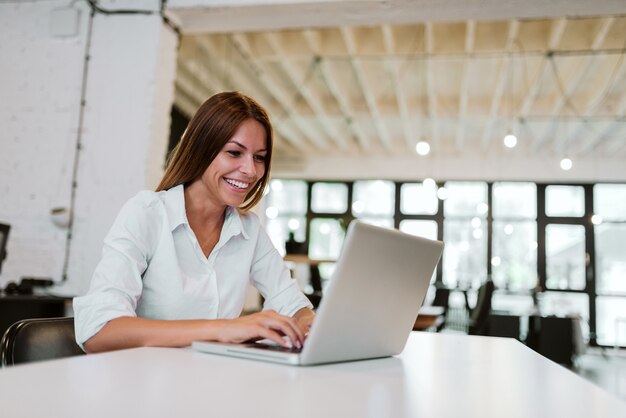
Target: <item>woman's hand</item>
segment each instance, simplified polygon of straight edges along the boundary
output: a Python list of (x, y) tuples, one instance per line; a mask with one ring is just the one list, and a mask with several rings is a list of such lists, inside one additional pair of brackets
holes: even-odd
[(311, 309), (307, 308), (302, 308), (296, 312), (293, 317), (296, 321), (303, 334), (307, 336), (313, 322), (315, 318), (315, 313)]
[(287, 336), (294, 347), (301, 348), (305, 338), (305, 334), (295, 318), (285, 316), (271, 310), (268, 310), (230, 320), (219, 320), (222, 324), (219, 334), (219, 342), (239, 343), (250, 340), (263, 339), (269, 339), (284, 347), (289, 347), (289, 343), (282, 336)]

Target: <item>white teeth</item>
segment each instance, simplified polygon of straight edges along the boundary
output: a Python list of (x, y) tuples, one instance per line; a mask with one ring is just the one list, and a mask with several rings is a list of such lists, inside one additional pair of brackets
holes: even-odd
[(241, 189), (245, 189), (248, 188), (249, 184), (250, 183), (245, 183), (229, 179), (225, 179), (226, 182), (236, 187)]

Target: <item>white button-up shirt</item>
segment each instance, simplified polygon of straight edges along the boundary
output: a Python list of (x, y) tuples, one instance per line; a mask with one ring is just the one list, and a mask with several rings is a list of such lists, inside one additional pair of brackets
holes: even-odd
[(241, 214), (234, 208), (228, 207), (219, 240), (209, 257), (205, 257), (186, 217), (183, 185), (165, 191), (158, 192), (142, 191), (123, 206), (105, 240), (101, 260), (94, 273), (88, 293), (73, 300), (77, 343), (81, 345), (95, 334), (111, 319), (124, 316), (160, 319), (202, 319), (235, 318), (241, 314), (249, 283), (253, 284), (265, 299), (264, 308), (290, 316), (300, 309), (312, 306), (301, 291), (254, 213)]

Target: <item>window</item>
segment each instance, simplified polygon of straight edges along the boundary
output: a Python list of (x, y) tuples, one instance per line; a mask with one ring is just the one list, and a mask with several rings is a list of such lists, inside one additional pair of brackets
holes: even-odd
[(404, 214), (419, 214), (432, 215), (437, 213), (438, 207), (438, 202), (436, 194), (436, 187), (432, 187), (426, 186), (421, 183), (406, 183), (401, 186), (401, 212)]
[(585, 249), (585, 234), (584, 227), (579, 225), (561, 225), (551, 224), (546, 227), (546, 263), (547, 269), (546, 286), (550, 289), (576, 289), (581, 290), (585, 288), (585, 262), (586, 258)]
[[(469, 289), (470, 303), (480, 284), (490, 276), (497, 287), (493, 300), (493, 308), (523, 314), (533, 309), (537, 299), (542, 315), (580, 315), (583, 334), (593, 344), (626, 346), (626, 262), (621, 250), (626, 246), (626, 184), (566, 185), (546, 185), (527, 182), (446, 182), (447, 199), (437, 199), (437, 188), (416, 181), (399, 183), (383, 180), (344, 182), (334, 181), (308, 182), (297, 180), (273, 180), (264, 204), (268, 231), (275, 245), (284, 253), (284, 244), (291, 232), (297, 241), (308, 239), (308, 257), (328, 261), (319, 264), (323, 287), (327, 284), (344, 241), (347, 225), (354, 219), (386, 227), (397, 225), (401, 231), (430, 239), (442, 237), (445, 242), (442, 264), (433, 277), (452, 290), (450, 304), (465, 307), (464, 294), (454, 289)], [(533, 297), (538, 284), (545, 290)], [(593, 239), (594, 247), (588, 248), (588, 237)]]
[(346, 212), (348, 203), (347, 199), (348, 193), (348, 188), (346, 184), (340, 183), (316, 183), (312, 185), (311, 208), (313, 212), (320, 213), (330, 213), (337, 214)]
[(319, 259), (336, 260), (339, 256), (345, 234), (344, 227), (340, 219), (321, 218), (315, 218), (311, 220), (310, 231), (310, 235), (309, 256), (314, 259)]
[(552, 217), (583, 217), (585, 212), (584, 205), (584, 188), (581, 186), (553, 186), (546, 186), (546, 215)]
[(465, 288), (477, 288), (487, 279), (487, 224), (486, 220), (488, 208), (487, 203), (487, 184), (480, 182), (448, 182), (444, 184), (448, 192), (448, 197), (444, 203), (444, 240), (445, 244), (443, 259), (443, 283), (450, 288), (458, 287)]
[(428, 220), (404, 220), (400, 222), (400, 231), (413, 235), (418, 236), (429, 239), (437, 239), (437, 222)]
[(537, 284), (537, 225), (536, 221), (537, 205), (537, 189), (534, 183), (526, 183), (501, 182), (493, 184), (492, 191), (493, 212), (492, 239), (492, 255), (491, 260), (492, 278), (497, 287), (513, 290), (527, 290), (535, 288)]
[(285, 243), (289, 238), (289, 234), (293, 233), (296, 241), (303, 242), (306, 240), (307, 187), (306, 182), (298, 180), (271, 180), (270, 185), (269, 192), (266, 197), (266, 208), (265, 212), (267, 219), (266, 227), (268, 234), (274, 245), (278, 249), (281, 254), (285, 255)]
[(626, 244), (626, 185), (620, 184), (598, 184), (593, 187), (594, 214), (596, 218), (594, 222), (596, 281), (596, 322), (597, 342), (602, 345), (618, 346), (626, 346), (626, 261), (623, 248)]
[(352, 214), (357, 217), (362, 216), (393, 217), (395, 202), (395, 188), (394, 183), (389, 181), (376, 180), (374, 181), (358, 181), (354, 183), (354, 187), (352, 203)]

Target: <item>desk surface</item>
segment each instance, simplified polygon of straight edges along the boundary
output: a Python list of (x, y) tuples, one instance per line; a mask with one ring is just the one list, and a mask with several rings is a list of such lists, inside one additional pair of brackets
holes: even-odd
[(626, 417), (626, 404), (566, 369), (542, 357), (513, 339), (413, 332), (404, 352), (399, 357), (303, 368), (236, 359), (195, 352), (187, 349), (144, 348), (17, 366), (0, 370), (0, 393), (2, 417), (60, 416), (64, 417), (245, 417), (420, 417), (508, 417), (569, 417)]

